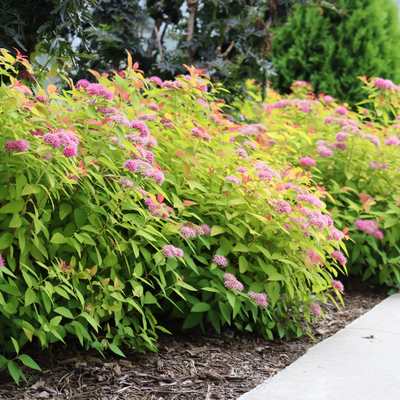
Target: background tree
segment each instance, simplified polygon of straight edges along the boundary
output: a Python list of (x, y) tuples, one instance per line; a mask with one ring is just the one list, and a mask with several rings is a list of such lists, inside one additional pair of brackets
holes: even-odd
[(294, 14), (285, 25), (274, 29), (272, 60), (276, 68), (277, 74), (272, 80), (275, 88), (281, 92), (288, 92), (293, 80), (304, 80), (312, 84), (317, 92), (325, 92), (344, 101), (354, 103), (362, 99), (360, 92), (362, 84), (356, 76), (379, 76), (400, 83), (400, 54), (397, 49), (400, 39), (399, 10), (392, 0), (340, 0), (336, 3), (343, 9), (343, 13), (338, 13), (331, 10), (314, 7), (297, 7)]

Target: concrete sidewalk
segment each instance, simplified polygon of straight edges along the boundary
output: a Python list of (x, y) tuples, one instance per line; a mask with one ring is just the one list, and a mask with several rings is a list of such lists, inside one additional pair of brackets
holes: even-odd
[(400, 293), (386, 299), (367, 313), (333, 336), (310, 348), (305, 355), (264, 383), (242, 396), (237, 400), (400, 400)]

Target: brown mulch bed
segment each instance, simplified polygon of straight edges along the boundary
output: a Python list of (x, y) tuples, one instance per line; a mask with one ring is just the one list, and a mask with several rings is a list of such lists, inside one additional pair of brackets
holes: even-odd
[[(253, 334), (243, 334), (235, 330), (225, 329), (222, 334), (196, 332), (189, 335), (162, 336), (158, 342), (159, 353), (140, 354), (126, 349), (127, 360), (110, 355), (106, 361), (100, 358), (97, 352), (85, 351), (70, 344), (68, 347), (57, 345), (48, 350), (32, 355), (42, 368), (43, 372), (36, 371), (26, 368), (22, 369), (29, 382), (16, 386), (4, 368), (0, 376), (0, 399), (15, 400), (48, 399), (68, 399), (113, 400), (126, 399), (159, 400), (235, 399), (283, 369), (305, 353), (316, 342), (307, 336), (287, 342), (282, 340), (267, 341)], [(364, 287), (362, 291), (347, 293), (343, 296), (347, 308), (339, 312), (333, 304), (323, 305), (326, 321), (322, 320), (313, 324), (313, 332), (315, 339), (319, 341), (335, 333), (382, 301), (386, 296), (385, 292)]]

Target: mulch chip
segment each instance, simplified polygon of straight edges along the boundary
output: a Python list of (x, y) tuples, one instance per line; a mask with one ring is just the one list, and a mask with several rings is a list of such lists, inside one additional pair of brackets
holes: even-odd
[[(279, 340), (268, 341), (253, 334), (243, 334), (233, 329), (225, 328), (220, 336), (211, 331), (204, 333), (199, 331), (184, 335), (161, 336), (158, 345), (159, 353), (141, 354), (128, 349), (123, 349), (128, 359), (120, 359), (108, 353), (106, 361), (95, 351), (84, 351), (73, 342), (65, 346), (56, 343), (48, 350), (27, 349), (29, 354), (42, 366), (43, 372), (22, 368), (28, 382), (16, 387), (7, 371), (3, 368), (0, 378), (0, 399), (15, 400), (48, 399), (71, 399), (110, 400), (129, 399), (152, 400), (192, 400), (235, 399), (283, 369), (305, 353), (316, 342), (306, 335), (301, 338), (289, 341)], [(323, 304), (323, 308), (326, 318), (313, 324), (313, 333), (316, 340), (320, 341), (332, 335), (369, 310), (385, 298), (385, 294), (359, 293), (344, 294), (346, 308), (339, 312), (333, 304)]]

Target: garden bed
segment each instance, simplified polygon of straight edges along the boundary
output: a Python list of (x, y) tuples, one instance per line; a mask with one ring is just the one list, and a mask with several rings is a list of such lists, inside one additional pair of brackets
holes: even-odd
[[(124, 349), (127, 360), (114, 358), (112, 354), (105, 362), (96, 351), (82, 352), (79, 344), (75, 347), (70, 343), (64, 347), (57, 344), (49, 350), (32, 354), (44, 371), (39, 372), (24, 367), (23, 371), (28, 380), (28, 384), (22, 383), (18, 389), (8, 373), (4, 371), (0, 383), (0, 399), (85, 399), (98, 400), (137, 399), (150, 400), (195, 399), (235, 399), (283, 369), (305, 353), (315, 342), (307, 336), (289, 342), (281, 340), (268, 341), (249, 333), (244, 335), (236, 330), (225, 328), (220, 336), (210, 331), (204, 334), (197, 330), (189, 335), (162, 336), (157, 345), (159, 353), (141, 354)], [(378, 289), (374, 289), (367, 284), (354, 286), (351, 282), (346, 282), (347, 287), (353, 290), (343, 295), (347, 307), (342, 311), (338, 311), (333, 304), (322, 305), (327, 321), (321, 320), (312, 325), (314, 336), (319, 341), (332, 335), (369, 310), (385, 298), (387, 293)]]

